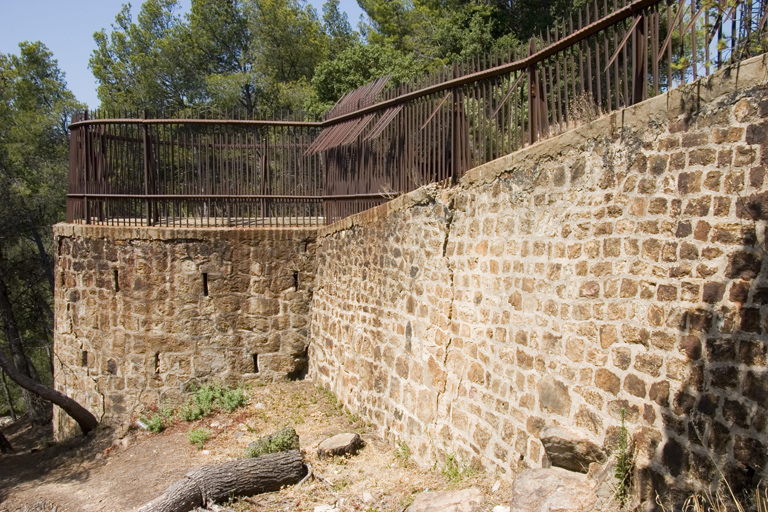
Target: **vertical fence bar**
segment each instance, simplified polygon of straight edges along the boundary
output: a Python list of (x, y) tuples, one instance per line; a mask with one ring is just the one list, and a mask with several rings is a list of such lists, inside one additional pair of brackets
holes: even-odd
[[(147, 224), (150, 227), (152, 218), (151, 210), (149, 182), (149, 169), (150, 161), (149, 163), (150, 156), (149, 141), (148, 126), (146, 123), (142, 123), (142, 136), (144, 183), (145, 207), (145, 213)], [(148, 116), (147, 109), (143, 111), (143, 119), (147, 120)]]
[(641, 102), (644, 98), (646, 89), (647, 77), (647, 56), (646, 51), (647, 45), (645, 23), (645, 14), (643, 12), (636, 14), (635, 19), (637, 21), (635, 29), (632, 35), (633, 59), (632, 65), (633, 71), (632, 79), (633, 83), (633, 89), (631, 103), (634, 104)]

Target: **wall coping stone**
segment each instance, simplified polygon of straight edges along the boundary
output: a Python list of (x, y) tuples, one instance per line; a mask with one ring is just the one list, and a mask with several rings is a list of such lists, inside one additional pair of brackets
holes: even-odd
[(135, 226), (110, 226), (60, 223), (53, 226), (54, 237), (107, 238), (111, 240), (145, 240), (158, 241), (181, 240), (209, 240), (213, 239), (234, 240), (248, 239), (259, 240), (288, 240), (316, 238), (318, 227), (229, 227), (225, 226), (209, 227), (157, 227)]

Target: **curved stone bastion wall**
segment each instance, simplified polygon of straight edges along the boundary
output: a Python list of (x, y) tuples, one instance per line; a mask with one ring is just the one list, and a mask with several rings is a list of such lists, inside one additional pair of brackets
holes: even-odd
[[(315, 229), (227, 228), (166, 228), (116, 227), (58, 224), (54, 229), (57, 250), (55, 308), (55, 385), (107, 423), (121, 422), (150, 404), (165, 405), (180, 403), (192, 383), (219, 382), (235, 385), (250, 377), (263, 376), (270, 377), (301, 376), (307, 372), (307, 352), (314, 269)], [(56, 434), (65, 437), (77, 426), (57, 408), (54, 420)]]
[(509, 475), (520, 467), (547, 463), (539, 435), (544, 426), (563, 425), (610, 450), (615, 446), (623, 411), (637, 450), (636, 473), (643, 499), (652, 505), (656, 493), (705, 487), (718, 480), (717, 465), (737, 489), (765, 480), (768, 457), (768, 184), (765, 177), (768, 160), (768, 74), (763, 56), (701, 81), (618, 112), (468, 172), (454, 188), (429, 186), (319, 231), (309, 377), (336, 393), (342, 402), (395, 439), (406, 442), (417, 460), (430, 464), (452, 454)]

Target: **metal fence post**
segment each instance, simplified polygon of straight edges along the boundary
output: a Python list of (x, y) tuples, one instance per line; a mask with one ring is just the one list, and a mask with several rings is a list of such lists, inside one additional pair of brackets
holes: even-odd
[[(152, 217), (150, 195), (149, 175), (150, 155), (148, 127), (147, 123), (142, 123), (143, 147), (143, 159), (144, 181), (145, 211), (147, 226), (152, 225)], [(145, 108), (143, 112), (143, 117), (146, 121), (148, 117), (148, 112)]]
[(642, 10), (635, 15), (635, 20), (639, 19), (632, 34), (633, 57), (632, 61), (633, 71), (633, 83), (632, 104), (638, 103), (644, 100), (647, 94), (647, 69), (648, 47), (646, 33), (646, 17)]
[[(460, 135), (458, 132), (460, 123), (459, 116), (460, 100), (458, 90), (455, 86), (451, 90), (452, 109), (451, 122), (451, 174), (451, 179), (454, 184), (458, 181), (461, 172), (460, 165), (461, 158), (459, 154), (460, 150)], [(453, 70), (453, 78), (458, 78), (459, 72), (458, 63), (454, 63)]]
[[(83, 146), (82, 179), (83, 205), (83, 218), (86, 224), (90, 224), (90, 217), (88, 207), (88, 200), (87, 196), (88, 190), (88, 170), (90, 158), (89, 143), (89, 125), (77, 128), (81, 130), (81, 138)], [(89, 119), (88, 110), (86, 109), (83, 116), (83, 120), (86, 121)]]

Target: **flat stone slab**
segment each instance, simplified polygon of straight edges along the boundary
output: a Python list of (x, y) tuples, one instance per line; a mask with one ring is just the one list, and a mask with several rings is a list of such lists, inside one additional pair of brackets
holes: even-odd
[(594, 510), (593, 506), (596, 501), (593, 484), (585, 474), (577, 473), (555, 467), (543, 469), (531, 469), (523, 471), (517, 475), (511, 490), (512, 498), (510, 505), (511, 510), (515, 512), (566, 512)]
[(406, 512), (479, 512), (483, 501), (483, 494), (479, 489), (474, 487), (458, 491), (429, 491), (420, 493), (415, 497), (414, 501), (406, 510)]
[(353, 455), (363, 448), (365, 444), (359, 434), (353, 433), (342, 433), (322, 441), (318, 447), (317, 453), (319, 458), (334, 456), (340, 456), (348, 454)]

